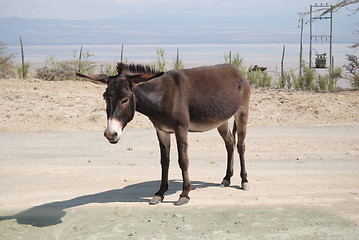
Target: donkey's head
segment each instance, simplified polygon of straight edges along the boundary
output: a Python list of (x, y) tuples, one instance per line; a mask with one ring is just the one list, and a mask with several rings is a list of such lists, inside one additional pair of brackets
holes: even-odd
[(103, 96), (106, 101), (107, 123), (107, 127), (104, 133), (105, 137), (109, 140), (110, 143), (117, 143), (123, 130), (127, 124), (129, 122), (133, 119), (136, 108), (136, 99), (133, 92), (133, 86), (163, 75), (163, 73), (154, 71), (149, 66), (135, 65), (127, 65), (120, 63), (117, 66), (118, 73), (116, 76), (98, 75), (89, 75), (89, 76), (78, 73), (76, 75), (83, 78), (89, 79), (91, 82), (99, 84), (106, 84), (107, 88), (103, 95)]

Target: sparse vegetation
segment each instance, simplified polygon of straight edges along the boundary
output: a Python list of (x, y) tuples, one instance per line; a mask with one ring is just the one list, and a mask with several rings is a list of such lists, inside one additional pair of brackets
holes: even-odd
[(15, 69), (13, 62), (14, 55), (6, 52), (6, 45), (0, 42), (0, 78), (9, 78), (14, 77), (16, 76)]
[(94, 66), (94, 64), (88, 60), (91, 57), (95, 55), (89, 51), (83, 52), (83, 49), (81, 45), (80, 51), (78, 56), (76, 50), (73, 51), (74, 63), (75, 64), (78, 66), (78, 72), (81, 73), (88, 73), (93, 72)]
[(164, 49), (160, 48), (156, 50), (157, 54), (157, 61), (155, 65), (158, 69), (159, 71), (164, 72), (166, 71), (166, 63), (167, 65), (166, 57), (166, 53)]
[(57, 61), (55, 56), (50, 56), (47, 60), (47, 64), (43, 67), (36, 69), (36, 73), (35, 77), (45, 80), (50, 81), (61, 81), (65, 80), (74, 79), (74, 73), (77, 72), (77, 68), (74, 64), (69, 61)]
[(244, 64), (244, 59), (240, 57), (242, 56), (237, 52), (232, 56), (231, 52), (228, 54), (224, 54), (224, 57), (225, 63), (230, 63), (236, 66), (245, 74), (249, 81), (252, 86), (259, 87), (271, 87), (272, 85), (272, 77), (268, 74), (267, 70), (263, 71), (260, 69), (254, 69), (253, 67), (247, 68)]
[[(255, 87), (274, 87), (299, 90), (327, 90), (332, 91), (337, 89), (337, 82), (338, 78), (342, 77), (343, 72), (343, 68), (339, 67), (335, 68), (324, 75), (317, 73), (315, 69), (303, 64), (302, 73), (300, 76), (295, 70), (283, 71), (278, 80), (274, 79), (265, 68), (251, 67), (247, 68), (243, 59), (238, 52), (232, 54), (224, 54), (225, 63), (231, 63), (238, 67), (247, 77), (251, 85)], [(83, 52), (81, 47), (80, 53), (74, 51), (72, 60), (60, 61), (54, 56), (49, 56), (46, 61), (46, 66), (36, 69), (35, 77), (50, 81), (75, 80), (79, 80), (75, 75), (76, 72), (87, 74), (92, 74), (95, 69), (95, 64), (89, 60), (94, 55), (89, 51)], [(0, 43), (0, 78), (16, 77), (16, 70), (19, 76), (24, 76), (29, 75), (30, 63), (26, 63), (25, 68), (13, 66), (13, 61), (14, 55), (5, 53), (6, 46)], [(348, 64), (344, 66), (350, 74), (350, 80), (353, 88), (359, 88), (359, 68), (358, 57), (353, 55), (347, 55)], [(157, 56), (157, 61), (151, 65), (160, 71), (166, 71), (166, 53), (164, 49), (160, 48), (156, 50)], [(103, 64), (98, 66), (101, 74), (112, 75), (117, 75), (116, 64)], [(173, 69), (184, 69), (183, 61), (177, 56), (172, 65)]]
[(224, 54), (225, 63), (230, 63), (236, 66), (244, 73), (248, 72), (244, 64), (244, 60), (237, 51), (233, 56), (232, 58), (231, 53), (227, 54)]
[[(342, 75), (343, 69), (339, 67), (330, 70), (328, 74), (320, 75), (322, 74), (317, 73), (315, 69), (310, 67), (307, 65), (303, 67), (301, 77), (297, 72), (293, 70), (288, 71), (283, 71), (277, 82), (273, 81), (272, 77), (265, 68), (260, 68), (257, 66), (247, 68), (244, 63), (244, 61), (237, 51), (232, 58), (230, 54), (224, 54), (225, 63), (231, 63), (238, 67), (246, 76), (252, 86), (257, 87), (265, 87), (263, 88), (274, 87), (299, 90), (327, 90), (332, 91), (337, 89), (337, 81)], [(359, 75), (358, 67), (357, 70), (353, 70)], [(353, 65), (350, 66), (353, 68)]]
[(100, 65), (100, 73), (106, 75), (113, 76), (117, 75), (117, 69), (115, 64), (104, 64)]
[(291, 89), (293, 86), (293, 84), (291, 80), (291, 72), (289, 72), (283, 71), (279, 79), (278, 86), (280, 88), (286, 88)]
[(304, 66), (302, 70), (302, 75), (297, 74), (294, 70), (290, 70), (290, 72), (285, 72), (284, 77), (285, 75), (285, 80), (281, 81), (286, 83), (285, 84), (284, 88), (290, 89), (301, 90), (326, 90), (333, 91), (337, 89), (337, 81), (342, 75), (343, 70), (341, 67), (337, 67), (332, 70), (329, 70), (329, 73), (324, 75), (317, 73), (315, 69), (308, 66)]
[(296, 88), (296, 89), (305, 90), (312, 90), (314, 87), (315, 69), (310, 67), (311, 66), (305, 66), (303, 69), (302, 76), (300, 76), (298, 77), (298, 81), (294, 84)]
[(173, 69), (178, 70), (184, 69), (183, 61), (181, 59), (180, 61), (179, 55), (179, 51), (177, 48), (177, 55), (175, 60), (173, 60), (173, 66), (172, 64)]
[(29, 62), (25, 62), (23, 66), (21, 65), (17, 66), (16, 69), (18, 74), (20, 78), (24, 78), (28, 77), (28, 76), (30, 72), (30, 68), (31, 64)]
[(265, 69), (265, 71), (257, 70), (253, 70), (249, 71), (249, 69), (246, 74), (250, 84), (256, 87), (271, 87), (272, 85), (272, 78), (268, 73)]
[(49, 81), (77, 80), (78, 79), (75, 75), (76, 72), (84, 73), (89, 74), (93, 73), (95, 66), (89, 59), (93, 54), (88, 51), (83, 54), (81, 50), (78, 58), (76, 51), (74, 54), (74, 59), (66, 61), (58, 61), (55, 56), (49, 56), (46, 61), (46, 65), (36, 70), (36, 77), (42, 79)]
[(359, 88), (359, 61), (358, 56), (354, 55), (347, 55), (347, 59), (348, 63), (345, 66), (346, 69), (349, 73), (349, 79), (352, 87), (355, 88)]

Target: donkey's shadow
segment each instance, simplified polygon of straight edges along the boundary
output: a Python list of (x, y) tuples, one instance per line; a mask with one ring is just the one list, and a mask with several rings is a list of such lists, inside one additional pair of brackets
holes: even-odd
[[(58, 224), (62, 222), (61, 218), (66, 215), (65, 209), (93, 203), (134, 202), (148, 202), (160, 184), (160, 181), (150, 181), (127, 186), (121, 189), (116, 189), (90, 195), (82, 196), (68, 200), (48, 203), (30, 208), (15, 215), (0, 217), (0, 221), (12, 219), (16, 219), (17, 223), (40, 227), (44, 227)], [(170, 182), (170, 188), (166, 195), (174, 194), (177, 190), (181, 189), (182, 181), (172, 180)], [(205, 188), (214, 186), (218, 186), (217, 184), (201, 182), (202, 181), (191, 181), (193, 189), (198, 188)], [(172, 203), (168, 201), (163, 201), (166, 203)]]

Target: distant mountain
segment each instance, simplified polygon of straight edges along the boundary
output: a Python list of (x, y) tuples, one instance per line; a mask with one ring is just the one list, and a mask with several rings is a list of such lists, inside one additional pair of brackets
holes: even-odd
[[(299, 31), (297, 27), (297, 22), (282, 22), (276, 19), (270, 19), (264, 23), (260, 24), (246, 21), (238, 16), (230, 16), (210, 19), (199, 16), (189, 18), (160, 14), (149, 17), (140, 15), (136, 16), (128, 15), (121, 15), (113, 18), (97, 20), (66, 20), (54, 19), (50, 20), (42, 19), (12, 18), (4, 18), (0, 19), (0, 41), (10, 45), (18, 44), (20, 35), (26, 44), (31, 45), (76, 44), (107, 44), (136, 43), (146, 44), (161, 43), (163, 44), (168, 43), (295, 43), (299, 42)], [(347, 40), (346, 36), (341, 37)]]

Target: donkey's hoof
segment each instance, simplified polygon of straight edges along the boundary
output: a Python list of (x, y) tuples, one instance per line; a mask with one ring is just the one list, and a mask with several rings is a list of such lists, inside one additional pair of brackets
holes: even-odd
[(182, 196), (184, 197), (180, 197), (178, 201), (173, 204), (176, 206), (180, 206), (184, 205), (188, 203), (190, 199), (188, 196)]
[(150, 205), (154, 205), (158, 204), (163, 201), (164, 197), (160, 196), (154, 196), (150, 201), (149, 203)]
[(247, 191), (249, 190), (249, 186), (248, 182), (243, 182), (242, 185), (242, 190)]
[(220, 185), (220, 187), (226, 187), (230, 186), (230, 181), (224, 179)]

